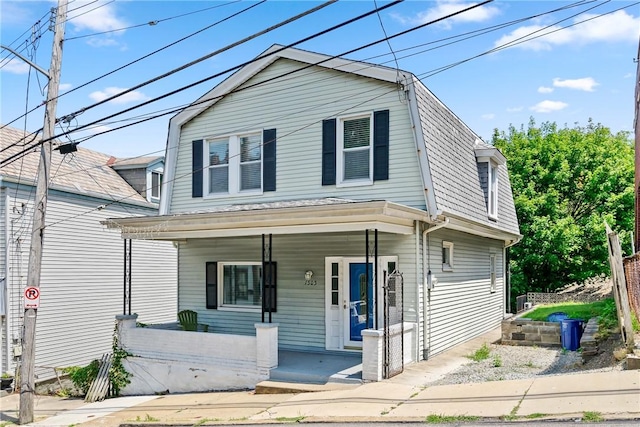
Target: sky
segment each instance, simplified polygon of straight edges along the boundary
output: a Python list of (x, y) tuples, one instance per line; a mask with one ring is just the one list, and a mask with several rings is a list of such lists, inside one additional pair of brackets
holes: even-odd
[[(437, 0), (429, 1), (405, 1), (343, 27), (298, 44), (298, 48), (335, 56), (389, 36), (393, 38), (349, 54), (345, 58), (396, 67), (416, 74), (431, 91), (485, 141), (490, 142), (494, 129), (527, 126), (532, 117), (537, 124), (550, 121), (562, 126), (587, 125), (590, 119), (615, 131), (633, 131), (635, 86), (640, 28), (640, 3), (624, 1), (495, 1), (397, 37), (393, 36), (475, 4), (464, 0)], [(164, 154), (171, 113), (139, 124), (132, 124), (145, 117), (182, 108), (205, 93), (232, 73), (222, 73), (254, 58), (274, 44), (291, 44), (391, 2), (379, 0), (339, 1), (263, 35), (105, 103), (93, 107), (99, 101), (157, 77), (323, 3), (312, 1), (219, 1), (69, 0), (56, 117), (63, 119), (55, 134), (97, 122), (61, 138), (65, 141), (81, 142), (83, 147), (120, 157)], [(10, 47), (48, 71), (54, 34), (49, 29), (50, 10), (58, 1), (0, 1), (0, 44)], [(39, 106), (46, 97), (46, 78), (4, 49), (0, 51), (0, 124), (6, 124), (18, 118), (11, 126), (33, 132), (42, 128), (44, 108), (40, 107), (23, 117), (24, 113)], [(105, 118), (216, 74), (221, 75), (160, 100), (109, 119)], [(101, 134), (127, 124), (131, 126)]]

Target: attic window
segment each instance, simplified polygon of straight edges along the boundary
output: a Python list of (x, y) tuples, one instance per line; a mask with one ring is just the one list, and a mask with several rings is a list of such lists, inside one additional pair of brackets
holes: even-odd
[(502, 153), (496, 148), (477, 139), (474, 149), (481, 177), (481, 184), (485, 194), (487, 206), (487, 213), (489, 218), (495, 220), (498, 218), (498, 204), (499, 166), (506, 164), (506, 159)]

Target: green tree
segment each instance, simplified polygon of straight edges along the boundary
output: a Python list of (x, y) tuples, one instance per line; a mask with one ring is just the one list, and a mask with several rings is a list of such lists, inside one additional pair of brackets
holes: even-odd
[(604, 224), (605, 219), (623, 238), (624, 249), (630, 252), (629, 241), (634, 222), (634, 150), (629, 135), (623, 132), (614, 134), (607, 128), (590, 120), (586, 127), (560, 128), (554, 123), (546, 122), (538, 126), (532, 118), (527, 129), (510, 127), (507, 132), (494, 131), (493, 143), (507, 158), (517, 214), (523, 240), (512, 248), (512, 292), (514, 296), (530, 291), (552, 291), (562, 286), (604, 273), (609, 274), (608, 252)]

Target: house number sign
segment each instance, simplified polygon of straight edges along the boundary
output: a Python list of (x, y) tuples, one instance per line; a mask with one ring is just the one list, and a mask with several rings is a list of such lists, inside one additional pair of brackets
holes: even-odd
[(24, 292), (24, 309), (38, 309), (40, 301), (40, 291), (38, 287), (27, 287)]

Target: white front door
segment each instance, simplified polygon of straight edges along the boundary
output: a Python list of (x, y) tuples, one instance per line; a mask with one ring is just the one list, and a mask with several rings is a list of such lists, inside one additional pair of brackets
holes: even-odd
[[(326, 312), (326, 348), (332, 350), (357, 350), (362, 348), (362, 330), (376, 327), (375, 317), (377, 312), (377, 327), (381, 327), (383, 320), (382, 305), (376, 310), (376, 301), (382, 301), (382, 286), (387, 276), (397, 267), (397, 257), (379, 257), (377, 286), (373, 286), (374, 267), (371, 258), (367, 275), (365, 258), (354, 258), (328, 257), (325, 261), (325, 290)], [(374, 295), (374, 289), (378, 289), (378, 295)]]

